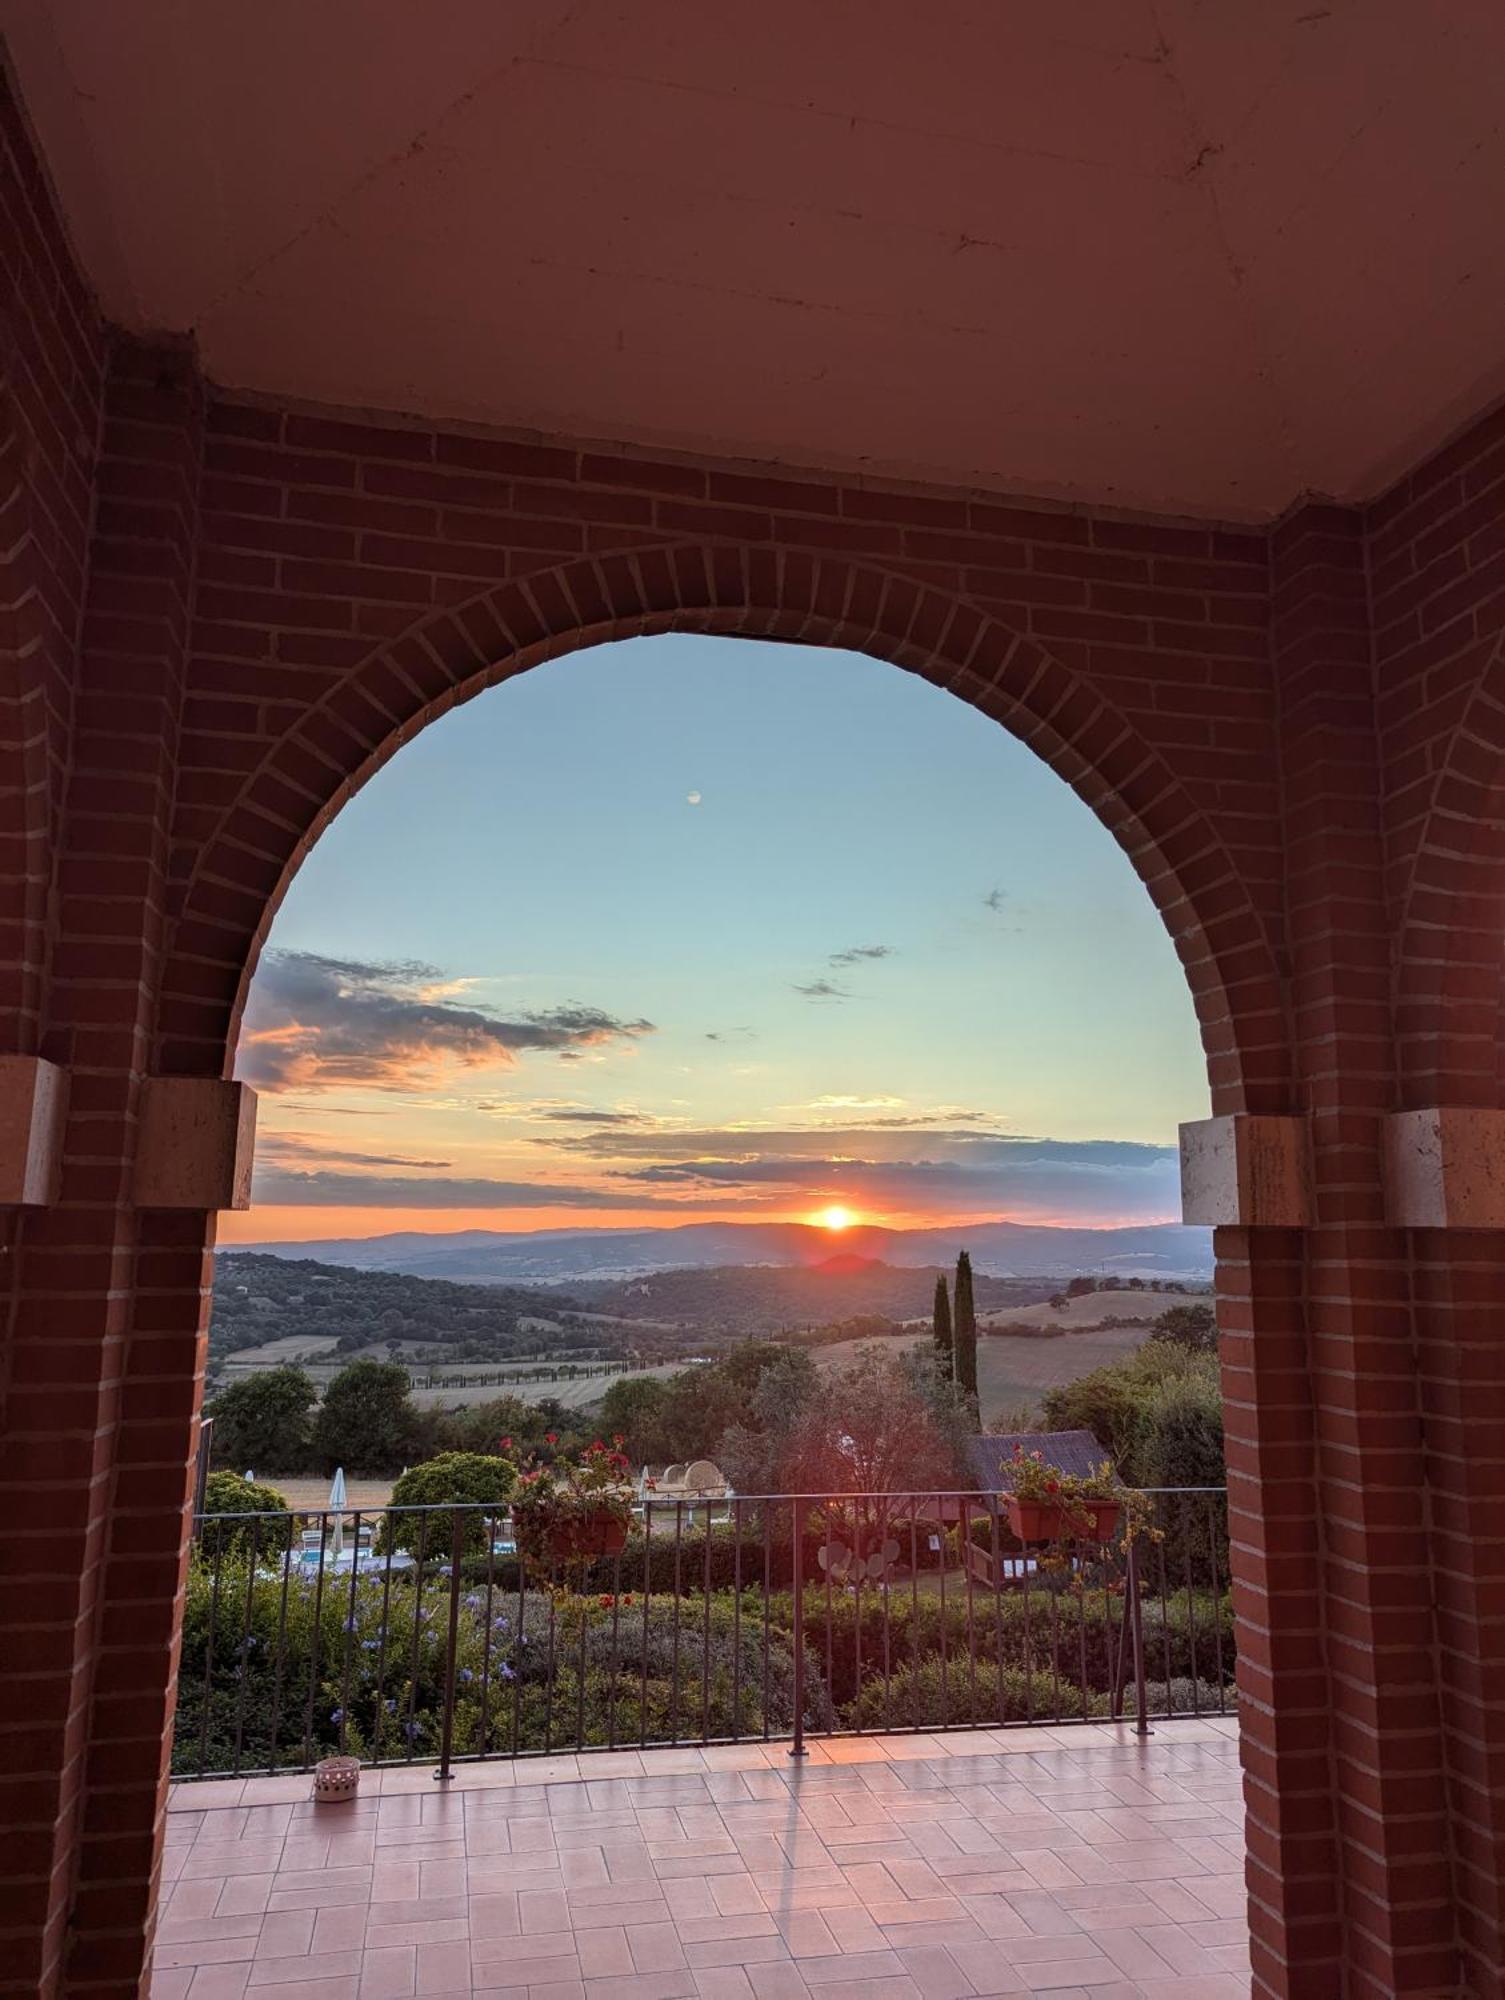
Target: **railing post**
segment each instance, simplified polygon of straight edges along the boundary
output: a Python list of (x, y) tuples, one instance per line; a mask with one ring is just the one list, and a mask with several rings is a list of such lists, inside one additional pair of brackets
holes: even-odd
[(1127, 1562), (1127, 1583), (1136, 1693), (1136, 1718), (1135, 1733), (1141, 1737), (1149, 1736), (1143, 1627), (1138, 1568), (1138, 1538), (1131, 1528), (1128, 1539)]
[[(456, 1507), (452, 1512), (449, 1601), (441, 1737), (440, 1765), (435, 1774), (436, 1781), (447, 1782), (451, 1779), (454, 1718), (454, 1705), (461, 1571), (464, 1542), (464, 1525), (460, 1508)], [(417, 1584), (420, 1615), (422, 1589), (421, 1572)]]
[(805, 1674), (803, 1549), (804, 1545), (804, 1502), (797, 1497), (793, 1503), (793, 1612), (794, 1634), (794, 1739), (787, 1754), (795, 1759), (807, 1756), (804, 1740)]

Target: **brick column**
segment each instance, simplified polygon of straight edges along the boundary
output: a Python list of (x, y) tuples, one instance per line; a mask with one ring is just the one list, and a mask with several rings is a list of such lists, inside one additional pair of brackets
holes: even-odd
[(1505, 1361), (1500, 1321), (1505, 1263), (1505, 1109), (1437, 1106), (1402, 1113), (1391, 1118), (1387, 1193), (1392, 1220), (1412, 1229), (1413, 1289), (1428, 1481), (1441, 1714), (1459, 1942), (1469, 1995), (1494, 2000), (1505, 1993), (1505, 1698), (1500, 1686), (1505, 1656)]
[[(162, 947), (165, 877), (192, 584), (202, 413), (198, 381), (186, 356), (119, 343), (111, 360), (93, 550), (78, 673), (71, 775), (59, 852), (52, 967), (41, 1053), (71, 1074), (59, 1200), (22, 1223), (0, 1502), (0, 1772), (0, 1812), (8, 1829), (4, 1988), (20, 1993), (137, 1993), (153, 1918), (190, 1446), (198, 1388), (197, 1328), (206, 1228), (203, 1216), (138, 1226), (131, 1182), (141, 1084), (149, 1066)], [(163, 1316), (151, 1301), (166, 1269), (172, 1298)]]
[[(1423, 1445), (1406, 1236), (1386, 1224), (1381, 1144), (1396, 1085), (1380, 783), (1361, 521), (1339, 509), (1310, 506), (1285, 522), (1272, 539), (1273, 655), (1280, 715), (1287, 923), (1298, 1105), (1311, 1119), (1314, 1221), (1303, 1242), (1304, 1325), (1278, 1312), (1268, 1334), (1274, 1359), (1261, 1360), (1259, 1322), (1252, 1327), (1256, 1376), (1304, 1343), (1311, 1405), (1280, 1440), (1293, 1501), (1308, 1452), (1318, 1501), (1313, 1522), (1287, 1524), (1290, 1552), (1306, 1573), (1315, 1557), (1321, 1586), (1296, 1635), (1313, 1694), (1318, 1643), (1328, 1676), (1330, 1791), (1337, 1883), (1308, 1882), (1322, 1938), (1330, 1936), (1332, 1887), (1340, 1898), (1341, 1980), (1292, 1923), (1306, 1921), (1300, 1869), (1283, 1868), (1279, 1911), (1262, 1904), (1257, 1848), (1253, 1868), (1257, 1992), (1380, 2000), (1453, 1992), (1457, 1973), (1439, 1720)], [(1274, 1762), (1282, 1840), (1326, 1837), (1325, 1817), (1309, 1794), (1318, 1739), (1316, 1717), (1303, 1713), (1290, 1778), (1283, 1744)], [(1262, 1428), (1278, 1421), (1267, 1397), (1278, 1381), (1257, 1384)], [(1267, 1515), (1272, 1572), (1280, 1568), (1283, 1540)]]

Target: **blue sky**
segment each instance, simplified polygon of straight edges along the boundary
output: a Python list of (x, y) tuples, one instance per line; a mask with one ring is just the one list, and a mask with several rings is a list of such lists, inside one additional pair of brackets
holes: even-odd
[[(894, 1223), (982, 1215), (1097, 1221), (1173, 1216), (1175, 1180), (1166, 1151), (1180, 1119), (1205, 1115), (1208, 1096), (1190, 996), (1156, 912), (1115, 843), (1066, 786), (993, 722), (915, 677), (865, 657), (804, 647), (675, 636), (591, 648), (521, 676), (438, 721), (401, 750), (334, 822), (291, 885), (253, 990), (240, 1070), (263, 1091), (258, 1205), (237, 1233), (254, 1236), (804, 1215), (832, 1201)], [(1042, 1156), (1019, 1142), (1044, 1135), (1076, 1149)]]

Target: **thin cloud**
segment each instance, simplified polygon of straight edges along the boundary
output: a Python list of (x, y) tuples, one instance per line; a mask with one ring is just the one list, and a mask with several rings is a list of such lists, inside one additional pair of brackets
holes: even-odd
[(792, 990), (806, 998), (817, 1000), (844, 1000), (852, 997), (847, 990), (834, 983), (824, 979), (820, 979), (808, 984), (794, 984)]
[[(927, 1157), (977, 1157), (979, 1147), (996, 1144), (1006, 1148), (1020, 1144), (1001, 1134), (952, 1129), (926, 1121), (875, 1119), (832, 1124), (772, 1126), (738, 1125), (593, 1132), (576, 1135), (550, 1135), (538, 1142), (599, 1159), (669, 1159), (788, 1157), (823, 1158), (834, 1155), (891, 1160)], [(1011, 1151), (1008, 1158), (1023, 1157)]]
[(626, 1019), (577, 1002), (507, 1018), (481, 1009), (454, 1005), (447, 996), (458, 988), (436, 968), (418, 961), (360, 962), (303, 952), (279, 951), (266, 954), (251, 990), (236, 1074), (262, 1090), (315, 1092), (347, 1086), (412, 1091), (447, 1063), (474, 1069), (512, 1067), (522, 1053), (537, 1052), (569, 1060), (601, 1045), (632, 1040), (653, 1032), (652, 1022)]
[(832, 1151), (825, 1155), (767, 1152), (753, 1156), (668, 1159), (614, 1169), (611, 1177), (660, 1192), (669, 1187), (741, 1195), (783, 1189), (791, 1202), (834, 1193), (859, 1205), (883, 1211), (935, 1212), (942, 1209), (1031, 1220), (1097, 1221), (1103, 1219), (1157, 1221), (1177, 1213), (1178, 1159), (1171, 1147), (1107, 1147), (1101, 1143), (1035, 1142), (1010, 1153), (992, 1141), (970, 1148), (953, 1145), (949, 1157), (883, 1158)]
[(856, 946), (831, 954), (829, 962), (832, 966), (841, 967), (854, 966), (864, 962), (881, 960), (896, 955), (894, 946), (881, 945)]
[(306, 1165), (352, 1167), (398, 1167), (417, 1171), (446, 1169), (453, 1163), (446, 1159), (427, 1159), (399, 1153), (381, 1154), (345, 1150), (301, 1134), (261, 1132), (257, 1141), (257, 1159), (259, 1163), (292, 1167)]
[(440, 1176), (426, 1177), (294, 1170), (274, 1167), (256, 1173), (252, 1192), (257, 1205), (424, 1209), (517, 1209), (561, 1207), (587, 1209), (678, 1209), (681, 1204), (655, 1201), (620, 1188)]
[(657, 1121), (642, 1113), (612, 1110), (604, 1111), (583, 1108), (558, 1108), (541, 1111), (535, 1115), (552, 1122), (609, 1127), (641, 1127), (654, 1125)]
[(984, 907), (997, 914), (1003, 914), (1008, 900), (1006, 893), (996, 886), (981, 899)]

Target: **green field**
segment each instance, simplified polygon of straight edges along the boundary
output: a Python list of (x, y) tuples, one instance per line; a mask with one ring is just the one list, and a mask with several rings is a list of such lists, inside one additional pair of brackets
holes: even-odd
[[(978, 1349), (979, 1401), (984, 1425), (1023, 1403), (1036, 1412), (1044, 1392), (1119, 1359), (1142, 1344), (1152, 1320), (1171, 1307), (1190, 1303), (1185, 1294), (1150, 1291), (1134, 1292), (1093, 1293), (1073, 1300), (1060, 1312), (1044, 1304), (1009, 1308), (981, 1316)], [(817, 1364), (826, 1369), (851, 1361), (862, 1342), (840, 1342), (814, 1350)], [(1034, 1338), (995, 1335), (987, 1328), (1005, 1322), (1060, 1330), (1056, 1337)], [(1136, 1323), (1125, 1328), (1099, 1328), (1104, 1317), (1132, 1317)], [(919, 1327), (911, 1339), (893, 1341), (894, 1346), (916, 1346), (930, 1337)]]

